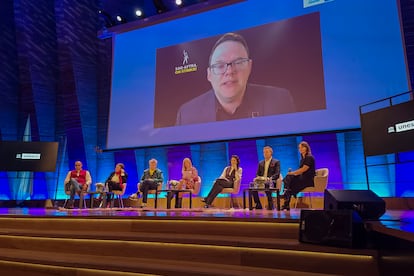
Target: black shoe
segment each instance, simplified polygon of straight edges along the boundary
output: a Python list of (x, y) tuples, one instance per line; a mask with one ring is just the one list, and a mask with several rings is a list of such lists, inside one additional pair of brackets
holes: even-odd
[(67, 209), (74, 209), (74, 200), (69, 200), (66, 206)]
[(210, 208), (210, 205), (206, 204), (205, 206), (204, 204), (204, 208)]
[(290, 204), (284, 204), (281, 208), (282, 212), (284, 210), (289, 211), (290, 209)]
[(291, 197), (292, 195), (290, 190), (288, 190), (284, 193), (283, 198), (284, 196), (284, 203), (281, 209), (281, 210), (285, 210), (289, 211), (290, 209), (290, 203)]
[(206, 202), (206, 198), (201, 198), (202, 203), (203, 202)]
[(256, 206), (254, 207), (256, 210), (260, 210), (263, 209), (262, 205), (256, 204)]

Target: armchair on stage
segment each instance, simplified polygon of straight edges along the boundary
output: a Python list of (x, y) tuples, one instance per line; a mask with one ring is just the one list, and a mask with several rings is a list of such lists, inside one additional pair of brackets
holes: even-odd
[[(312, 193), (324, 193), (325, 189), (327, 188), (329, 173), (329, 169), (327, 168), (320, 168), (315, 171), (314, 183), (314, 187), (307, 187), (305, 188), (300, 192), (304, 194), (304, 198), (307, 194), (309, 197), (310, 203), (309, 207), (312, 208)], [(296, 198), (295, 204), (295, 208), (297, 208), (298, 198)]]
[[(234, 208), (234, 201), (235, 199), (233, 197), (234, 195), (238, 195), (240, 190), (241, 183), (241, 179), (239, 179), (235, 181), (233, 185), (233, 188), (224, 188), (221, 192), (221, 194), (230, 194), (230, 198), (229, 196), (230, 202), (230, 208)], [(238, 203), (237, 205), (239, 205)]]
[[(86, 202), (85, 196), (89, 193), (90, 189), (90, 185), (89, 184), (87, 190), (82, 190), (76, 193), (79, 197), (79, 208), (82, 208), (82, 205), (83, 203), (83, 207), (87, 207)], [(68, 197), (65, 200), (64, 205), (63, 203), (63, 208), (67, 208), (68, 202), (70, 202), (70, 194), (71, 196), (70, 184), (66, 183), (64, 185), (64, 189), (65, 193)], [(72, 202), (69, 204), (72, 205)], [(72, 207), (74, 206), (70, 206), (68, 207)]]
[(201, 178), (199, 175), (197, 181), (194, 182), (194, 185), (192, 189), (188, 189), (191, 190), (193, 196), (194, 195), (198, 195), (200, 191), (201, 185)]
[(125, 193), (127, 185), (127, 183), (124, 183), (122, 190), (114, 190), (112, 191), (114, 198), (112, 198), (111, 203), (111, 207), (113, 207), (115, 196), (118, 201), (118, 205), (120, 208), (124, 208), (123, 200), (122, 198)]
[[(124, 208), (124, 200), (123, 202), (122, 197), (125, 193), (126, 188), (127, 184), (128, 183), (124, 183), (124, 186), (121, 191), (119, 190), (114, 190), (112, 191), (114, 194), (118, 199), (118, 206), (122, 208)], [(112, 205), (111, 206), (112, 208)]]
[[(156, 189), (150, 188), (148, 190), (147, 195), (151, 194), (155, 194), (155, 198), (154, 207), (157, 208), (157, 201), (158, 195), (161, 191), (163, 188), (163, 184), (161, 181), (156, 187)], [(142, 197), (141, 186), (141, 184), (143, 183), (139, 182), (137, 184), (137, 192), (134, 193), (129, 196), (129, 200), (133, 201), (137, 201)], [(141, 204), (142, 206), (142, 203)]]
[[(99, 195), (98, 199), (99, 203), (99, 208), (106, 207), (107, 207), (105, 203), (109, 204), (110, 208), (114, 207), (114, 200), (117, 199), (118, 203), (118, 207), (123, 208), (124, 208), (123, 200), (122, 198), (125, 193), (127, 185), (127, 183), (124, 183), (122, 190), (112, 190), (112, 192), (109, 192), (108, 186), (103, 183), (96, 183), (95, 186), (95, 192), (90, 193), (93, 194), (97, 194)], [(106, 202), (106, 197), (107, 199), (109, 195), (110, 201), (111, 202)], [(91, 209), (93, 206), (93, 202), (91, 198)]]
[[(150, 189), (148, 190), (148, 194), (153, 194), (155, 195), (154, 199), (154, 207), (157, 208), (157, 199), (159, 194), (163, 188), (163, 183), (159, 183), (157, 186), (157, 189)], [(133, 199), (138, 199), (142, 193), (141, 190), (141, 182), (138, 182), (137, 185), (137, 191), (136, 193), (137, 197), (135, 198), (134, 196), (130, 196), (130, 199), (135, 200)]]

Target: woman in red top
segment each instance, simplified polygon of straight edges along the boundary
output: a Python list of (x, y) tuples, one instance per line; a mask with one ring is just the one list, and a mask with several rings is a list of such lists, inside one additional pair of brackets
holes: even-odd
[[(111, 192), (114, 190), (118, 190), (122, 191), (126, 182), (127, 182), (128, 174), (125, 172), (123, 163), (117, 163), (114, 172), (111, 173), (105, 182), (105, 186), (108, 187), (108, 191)], [(112, 198), (113, 195), (109, 194), (107, 196), (107, 202), (109, 203)]]

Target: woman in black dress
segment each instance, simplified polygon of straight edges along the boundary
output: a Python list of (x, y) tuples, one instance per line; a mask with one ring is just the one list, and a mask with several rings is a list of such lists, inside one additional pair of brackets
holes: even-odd
[(315, 166), (315, 160), (311, 152), (311, 149), (308, 143), (304, 141), (300, 142), (298, 148), (301, 155), (300, 164), (299, 168), (297, 170), (289, 172), (283, 180), (284, 184), (284, 205), (282, 206), (282, 210), (290, 210), (290, 200), (292, 195), (296, 197), (297, 193), (298, 193), (305, 188), (314, 186)]

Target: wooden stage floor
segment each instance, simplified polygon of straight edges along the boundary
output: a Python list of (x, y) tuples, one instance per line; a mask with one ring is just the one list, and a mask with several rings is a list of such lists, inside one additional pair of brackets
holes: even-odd
[(89, 218), (93, 217), (106, 218), (124, 218), (128, 219), (135, 218), (143, 218), (182, 219), (224, 220), (259, 221), (264, 221), (283, 220), (287, 222), (299, 222), (300, 216), (300, 209), (285, 211), (251, 210), (243, 209), (195, 208), (190, 209), (186, 208), (178, 209), (130, 208), (105, 208), (65, 209), (61, 208), (57, 209), (39, 208), (0, 208), (0, 217), (6, 216), (21, 217), (77, 217), (79, 218), (84, 217)]

